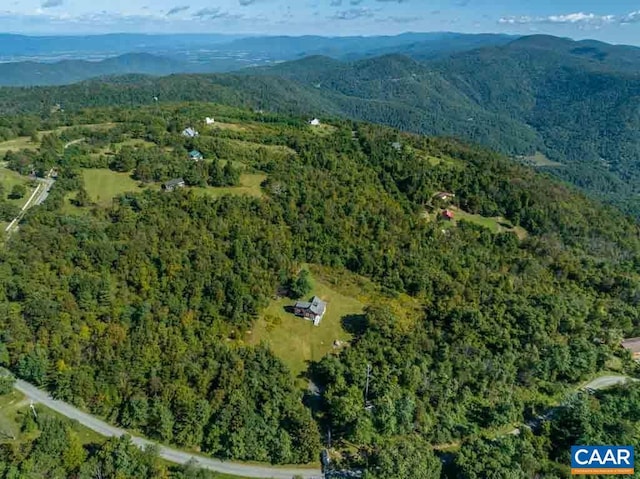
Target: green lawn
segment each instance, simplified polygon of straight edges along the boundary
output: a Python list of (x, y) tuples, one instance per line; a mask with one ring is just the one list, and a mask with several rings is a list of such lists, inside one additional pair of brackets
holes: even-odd
[(16, 151), (28, 148), (35, 149), (40, 145), (34, 144), (29, 137), (19, 137), (14, 139), (2, 142), (0, 142), (0, 155), (4, 155), (7, 151), (11, 150)]
[(315, 133), (321, 136), (327, 136), (335, 132), (337, 129), (335, 126), (327, 124), (322, 123), (319, 125), (310, 125), (309, 128)]
[(262, 197), (261, 183), (266, 179), (266, 175), (262, 174), (242, 174), (240, 178), (240, 185), (232, 187), (195, 187), (189, 188), (197, 194), (206, 195), (217, 197), (228, 194), (241, 195), (247, 195), (257, 197)]
[(139, 186), (139, 182), (131, 178), (130, 173), (122, 173), (113, 171), (109, 169), (84, 169), (83, 174), (85, 188), (92, 201), (101, 206), (109, 206), (113, 198), (121, 194), (129, 192), (137, 192), (143, 189)]
[[(22, 207), (30, 197), (34, 190), (35, 189), (29, 186), (32, 182), (28, 177), (22, 176), (16, 172), (5, 168), (0, 168), (0, 183), (4, 189), (4, 198), (17, 206)], [(27, 188), (27, 191), (24, 197), (17, 199), (9, 199), (8, 197), (14, 185), (21, 184)]]
[[(528, 232), (523, 228), (519, 226), (515, 226), (508, 220), (502, 217), (485, 217), (481, 215), (468, 213), (454, 206), (448, 207), (454, 214), (454, 219), (451, 221), (443, 221), (442, 224), (443, 229), (447, 229), (456, 226), (458, 221), (464, 220), (486, 228), (495, 233), (510, 231), (514, 232), (521, 240), (528, 236)], [(436, 213), (424, 213), (423, 216), (426, 220), (431, 221), (436, 218), (441, 217), (443, 210), (436, 210)]]
[(553, 167), (562, 166), (562, 164), (551, 160), (545, 156), (542, 152), (536, 152), (535, 154), (530, 156), (524, 157), (525, 162), (533, 166), (544, 167)]
[(294, 305), (295, 301), (287, 298), (273, 300), (257, 321), (252, 331), (247, 334), (247, 341), (252, 344), (257, 344), (263, 341), (268, 343), (273, 352), (289, 367), (296, 377), (307, 368), (307, 361), (317, 361), (330, 352), (336, 350), (333, 345), (336, 340), (344, 342), (351, 340), (351, 335), (343, 328), (342, 321), (345, 316), (362, 314), (364, 304), (354, 297), (345, 295), (313, 275), (312, 279), (313, 287), (309, 297), (316, 295), (327, 302), (327, 311), (319, 326), (314, 326), (312, 322), (305, 320), (285, 311), (285, 307)]
[(25, 398), (21, 393), (14, 391), (7, 395), (0, 396), (0, 444), (8, 442), (13, 442), (14, 437), (17, 441), (20, 437), (20, 425), (17, 420), (18, 416), (18, 412), (23, 406), (28, 406), (28, 402), (25, 402)]
[[(0, 396), (0, 444), (7, 443), (20, 442), (25, 439), (32, 438), (39, 433), (36, 432), (26, 435), (20, 431), (22, 418), (24, 414), (31, 413), (29, 409), (30, 401), (23, 395), (19, 392), (15, 390), (8, 395)], [(104, 437), (74, 421), (70, 421), (71, 427), (78, 435), (83, 445), (104, 442)], [(51, 410), (40, 405), (36, 405), (36, 409), (39, 416), (53, 416), (65, 419), (64, 417)]]

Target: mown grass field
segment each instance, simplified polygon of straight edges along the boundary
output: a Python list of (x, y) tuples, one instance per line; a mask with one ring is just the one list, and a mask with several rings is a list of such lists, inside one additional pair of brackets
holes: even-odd
[(540, 152), (537, 152), (533, 155), (525, 157), (525, 162), (534, 166), (541, 167), (555, 167), (562, 166), (562, 164), (554, 161), (550, 160), (547, 156)]
[(86, 191), (93, 202), (100, 206), (109, 206), (113, 198), (124, 193), (141, 191), (144, 189), (139, 186), (139, 182), (131, 178), (130, 173), (123, 173), (117, 172), (107, 169), (86, 169), (82, 171)]
[(20, 427), (18, 420), (18, 411), (27, 405), (28, 408), (28, 402), (25, 402), (25, 398), (21, 393), (14, 391), (9, 394), (0, 396), (0, 444), (19, 440), (21, 436)]
[(227, 194), (238, 195), (245, 195), (257, 197), (262, 197), (261, 183), (266, 179), (266, 175), (262, 174), (241, 174), (239, 186), (225, 187), (193, 187), (189, 188), (195, 193), (201, 195), (206, 195), (214, 197), (222, 196)]
[(528, 237), (528, 232), (523, 228), (519, 226), (515, 226), (508, 220), (502, 217), (487, 217), (477, 214), (472, 214), (451, 205), (448, 209), (454, 213), (454, 219), (450, 221), (445, 221), (440, 219), (444, 210), (438, 209), (434, 212), (425, 212), (422, 217), (428, 221), (440, 220), (443, 228), (448, 229), (456, 226), (459, 221), (467, 221), (486, 228), (495, 234), (509, 231), (513, 232), (522, 240)]
[[(0, 184), (4, 189), (4, 199), (17, 206), (22, 208), (33, 192), (34, 188), (30, 186), (32, 184), (32, 180), (13, 171), (6, 168), (0, 168)], [(23, 184), (27, 189), (26, 194), (22, 198), (16, 199), (9, 199), (8, 196), (10, 193), (12, 188), (18, 184)]]
[(270, 304), (257, 321), (252, 331), (247, 334), (247, 341), (251, 344), (258, 344), (263, 341), (267, 343), (271, 349), (291, 370), (296, 377), (306, 370), (308, 361), (317, 361), (330, 352), (335, 350), (334, 341), (348, 342), (353, 336), (343, 327), (343, 322), (346, 316), (348, 322), (350, 316), (362, 315), (364, 304), (355, 297), (344, 294), (340, 289), (336, 288), (312, 274), (313, 289), (308, 296), (316, 295), (327, 302), (327, 310), (323, 319), (319, 326), (314, 326), (313, 323), (286, 311), (285, 307), (294, 305), (295, 300), (284, 298), (272, 300)]
[(33, 143), (29, 137), (19, 137), (14, 139), (2, 142), (0, 142), (0, 155), (4, 155), (9, 150), (16, 151), (24, 149), (34, 149), (38, 148), (38, 144)]

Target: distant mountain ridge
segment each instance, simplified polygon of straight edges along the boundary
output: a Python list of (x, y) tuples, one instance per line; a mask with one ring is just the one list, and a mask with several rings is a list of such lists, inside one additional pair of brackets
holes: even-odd
[(51, 103), (52, 98), (65, 102), (66, 107), (131, 103), (147, 104), (155, 95), (166, 101), (214, 101), (247, 107), (313, 116), (339, 116), (389, 125), (404, 130), (432, 135), (449, 136), (484, 145), (514, 157), (527, 157), (541, 151), (549, 159), (539, 166), (629, 213), (640, 215), (640, 48), (536, 35), (517, 39), (503, 45), (488, 46), (426, 60), (404, 54), (405, 45), (396, 53), (351, 61), (317, 55), (268, 67), (259, 67), (222, 75), (179, 75), (157, 79), (136, 76), (88, 82), (71, 87), (0, 91), (0, 111), (27, 111)]
[(96, 77), (137, 73), (158, 76), (176, 73), (204, 73), (209, 71), (206, 66), (188, 63), (144, 53), (131, 53), (100, 61), (66, 60), (55, 63), (40, 63), (30, 62), (8, 63), (0, 63), (0, 86), (64, 85)]

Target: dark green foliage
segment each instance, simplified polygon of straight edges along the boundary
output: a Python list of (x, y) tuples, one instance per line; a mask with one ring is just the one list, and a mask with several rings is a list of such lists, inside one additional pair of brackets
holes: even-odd
[(0, 219), (8, 222), (13, 220), (20, 212), (20, 207), (13, 204), (4, 200), (0, 199)]
[(192, 465), (174, 467), (170, 469), (160, 461), (157, 450), (153, 448), (142, 450), (132, 444), (130, 437), (110, 438), (103, 443), (83, 446), (75, 429), (69, 421), (56, 418), (41, 410), (36, 421), (30, 411), (23, 420), (30, 425), (23, 427), (23, 432), (32, 432), (38, 429), (40, 433), (24, 441), (23, 447), (0, 446), (0, 479), (6, 479), (47, 477), (45, 478), (112, 479), (215, 479), (216, 474), (203, 471)]
[(87, 192), (84, 188), (85, 187), (81, 187), (76, 195), (74, 202), (76, 206), (82, 207), (91, 205), (91, 200)]
[(311, 291), (312, 285), (310, 279), (310, 275), (308, 270), (302, 269), (297, 276), (290, 281), (289, 293), (292, 298), (297, 299), (301, 298), (307, 295)]
[(19, 199), (24, 197), (26, 193), (26, 187), (23, 185), (19, 184), (15, 184), (12, 188), (10, 193), (9, 194), (9, 198), (12, 199)]
[(385, 479), (389, 478), (404, 479), (439, 479), (441, 475), (441, 460), (435, 456), (428, 446), (418, 438), (409, 437), (398, 441), (388, 441), (374, 445), (374, 451), (369, 455), (364, 476), (365, 479)]
[(2, 374), (0, 371), (0, 395), (8, 394), (8, 393), (12, 391), (14, 383), (15, 383), (15, 378), (13, 377), (14, 376)]

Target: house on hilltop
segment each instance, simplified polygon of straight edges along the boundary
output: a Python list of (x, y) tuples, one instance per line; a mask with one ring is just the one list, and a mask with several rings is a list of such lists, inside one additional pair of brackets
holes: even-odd
[(315, 118), (311, 120), (310, 119), (309, 124), (312, 126), (319, 126), (321, 124), (319, 119)]
[(621, 344), (623, 348), (631, 352), (633, 359), (640, 361), (640, 337), (632, 338), (624, 340)]
[(215, 119), (213, 118), (207, 117), (205, 118), (205, 122), (207, 125), (211, 125), (215, 123)]
[(433, 196), (436, 198), (440, 200), (447, 201), (453, 198), (455, 198), (455, 194), (454, 193), (446, 192), (438, 192)]
[(189, 138), (194, 138), (199, 136), (199, 135), (198, 131), (191, 127), (190, 127), (183, 129), (182, 135)]
[(189, 154), (189, 158), (192, 160), (196, 161), (200, 161), (204, 159), (203, 154), (197, 150), (192, 150)]
[(163, 190), (168, 191), (172, 191), (178, 188), (181, 188), (186, 186), (184, 179), (180, 178), (176, 178), (165, 182), (162, 186)]
[(295, 315), (313, 321), (315, 327), (319, 325), (326, 311), (327, 304), (315, 295), (310, 302), (296, 302), (294, 306), (294, 311)]

